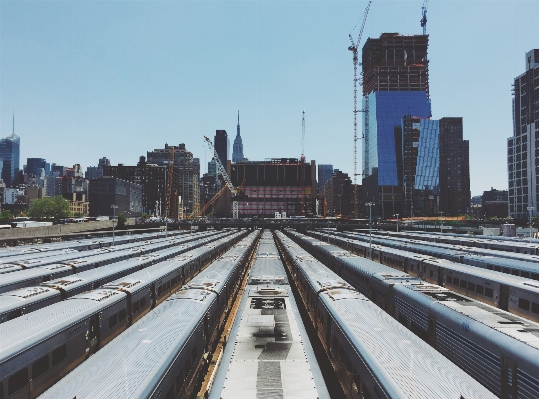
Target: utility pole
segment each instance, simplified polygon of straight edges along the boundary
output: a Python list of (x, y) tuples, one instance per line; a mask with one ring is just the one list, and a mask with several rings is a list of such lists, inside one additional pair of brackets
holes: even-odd
[(444, 212), (440, 211), (439, 214), (440, 212), (440, 224), (441, 222), (440, 229), (442, 235), (443, 233), (443, 216)]
[(119, 207), (113, 204), (111, 206), (112, 210), (113, 208), (113, 213), (112, 228), (113, 236), (112, 234), (113, 241), (112, 245), (115, 246), (115, 210)]
[(372, 206), (376, 204), (372, 202), (366, 203), (366, 206), (370, 207), (369, 208), (369, 242), (370, 256), (371, 261), (372, 259)]
[(527, 207), (527, 209), (529, 212), (529, 219), (530, 237), (530, 244), (532, 240), (532, 212), (534, 209), (534, 207)]

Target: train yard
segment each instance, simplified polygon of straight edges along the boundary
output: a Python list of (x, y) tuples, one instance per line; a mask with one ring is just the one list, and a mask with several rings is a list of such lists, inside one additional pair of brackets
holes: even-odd
[(339, 233), (332, 229), (318, 229), (302, 234), (288, 228), (281, 231), (230, 228), (219, 231), (152, 233), (119, 237), (114, 244), (108, 238), (0, 248), (0, 399), (43, 398), (336, 398), (539, 398), (539, 280), (538, 254), (533, 243), (512, 247), (510, 242), (475, 238), (469, 244), (460, 236), (374, 232), (372, 238), (362, 232)]

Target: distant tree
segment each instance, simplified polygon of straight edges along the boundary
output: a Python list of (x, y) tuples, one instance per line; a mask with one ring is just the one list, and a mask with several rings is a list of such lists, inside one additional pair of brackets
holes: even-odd
[(4, 224), (8, 223), (12, 216), (11, 212), (9, 210), (5, 210), (0, 212), (0, 224)]
[(29, 207), (28, 212), (28, 216), (33, 219), (60, 219), (65, 218), (71, 216), (70, 207), (69, 203), (66, 199), (61, 196), (57, 196), (52, 198), (48, 197), (41, 199), (37, 199), (32, 202)]
[(535, 228), (539, 227), (539, 215), (538, 215), (532, 218), (532, 227), (536, 227)]
[(126, 227), (127, 218), (123, 213), (119, 215), (118, 216), (118, 220), (117, 227), (123, 229)]

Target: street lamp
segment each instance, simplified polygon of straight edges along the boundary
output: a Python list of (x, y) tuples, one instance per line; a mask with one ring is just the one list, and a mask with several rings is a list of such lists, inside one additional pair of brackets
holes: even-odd
[(376, 204), (372, 202), (369, 202), (365, 205), (369, 207), (369, 239), (370, 257), (372, 261), (372, 206)]
[(440, 224), (441, 234), (443, 234), (443, 213), (445, 213), (441, 211), (439, 212), (440, 214), (440, 220), (441, 226)]
[(115, 210), (119, 207), (113, 204), (112, 203), (111, 207), (113, 210), (113, 218), (112, 223), (113, 233), (112, 238), (113, 236), (113, 241), (112, 245), (115, 246)]
[(397, 219), (397, 234), (399, 231), (399, 214), (395, 214)]
[(534, 209), (534, 207), (527, 207), (527, 209), (529, 212), (529, 218), (530, 238), (530, 242), (531, 244), (532, 236), (532, 212)]

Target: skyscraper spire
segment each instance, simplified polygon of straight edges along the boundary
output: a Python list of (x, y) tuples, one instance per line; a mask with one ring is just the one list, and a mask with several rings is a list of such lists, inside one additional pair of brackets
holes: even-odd
[(240, 134), (239, 112), (239, 109), (238, 111), (238, 118), (237, 131), (237, 135), (234, 141), (233, 147), (232, 162), (239, 162), (243, 161), (244, 157), (243, 152), (243, 147), (242, 140)]
[(14, 135), (14, 109), (13, 112), (13, 126), (12, 135)]
[(239, 109), (238, 112), (238, 117), (237, 132), (237, 137), (241, 136), (240, 135), (240, 129), (239, 114)]

